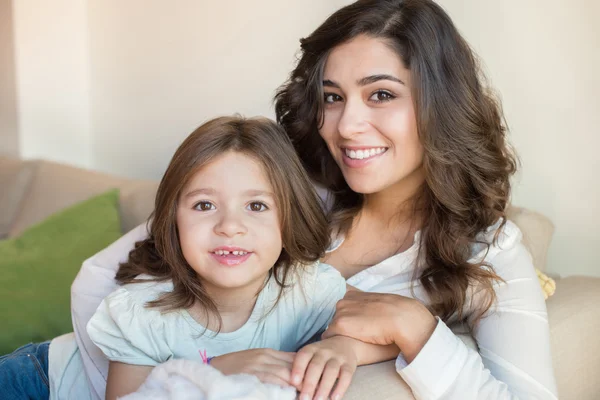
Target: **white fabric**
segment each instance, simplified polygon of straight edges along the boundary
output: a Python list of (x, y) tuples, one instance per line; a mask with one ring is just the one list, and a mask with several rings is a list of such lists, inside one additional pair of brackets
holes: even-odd
[[(482, 245), (473, 247), (473, 260), (485, 259), (506, 282), (496, 286), (497, 306), (481, 320), (473, 334), (481, 352), (470, 351), (441, 321), (428, 342), (413, 362), (406, 367), (401, 355), (398, 360), (398, 372), (409, 385), (418, 399), (556, 399), (556, 389), (550, 353), (549, 334), (546, 307), (529, 254), (521, 242), (522, 235), (516, 225), (508, 221), (496, 244), (486, 253)], [(89, 340), (84, 328), (102, 299), (115, 288), (114, 275), (119, 261), (126, 258), (135, 241), (146, 238), (146, 229), (141, 225), (109, 247), (86, 261), (72, 287), (72, 311), (75, 330), (87, 373), (99, 398), (103, 396), (107, 369), (106, 359)], [(347, 283), (363, 291), (393, 293), (412, 297), (411, 284), (414, 288), (414, 296), (427, 304), (429, 300), (418, 282), (412, 282), (417, 248), (413, 247), (351, 277)], [(498, 226), (493, 226), (480, 236), (490, 243)], [(473, 316), (473, 310), (468, 306), (464, 315)]]
[[(50, 386), (49, 391), (49, 396), (50, 400), (59, 399), (67, 399), (88, 400), (92, 399), (92, 395), (90, 391), (82, 361), (76, 342), (74, 333), (68, 333), (52, 340), (49, 347), (49, 358), (48, 373)], [(67, 375), (63, 371), (71, 371)]]
[(254, 375), (236, 375), (226, 376), (214, 368), (195, 361), (179, 359), (180, 360), (171, 360), (154, 368), (146, 380), (136, 392), (120, 398), (120, 400), (293, 400), (296, 396), (296, 390), (292, 387), (284, 387), (261, 383)]
[(87, 326), (87, 331), (93, 342), (102, 350), (109, 360), (136, 365), (156, 366), (169, 360), (185, 358), (202, 362), (202, 354), (211, 357), (254, 348), (270, 348), (288, 352), (295, 352), (318, 333), (324, 331), (334, 314), (337, 301), (344, 297), (346, 290), (345, 280), (335, 268), (323, 263), (317, 263), (302, 267), (287, 283), (287, 287), (277, 303), (281, 288), (272, 276), (259, 294), (251, 315), (246, 323), (235, 331), (217, 333), (207, 329), (194, 320), (186, 309), (164, 312), (158, 308), (145, 307), (148, 302), (156, 300), (162, 295), (173, 291), (172, 281), (157, 282), (149, 280), (151, 276), (143, 275), (137, 278), (149, 281), (121, 286), (103, 300)]

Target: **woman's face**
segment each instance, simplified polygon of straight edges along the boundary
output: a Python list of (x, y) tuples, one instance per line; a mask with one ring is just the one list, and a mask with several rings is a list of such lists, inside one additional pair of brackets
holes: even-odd
[(364, 194), (412, 191), (424, 181), (422, 169), (423, 149), (418, 137), (415, 111), (411, 94), (410, 72), (404, 66), (399, 56), (381, 40), (365, 36), (358, 37), (333, 49), (325, 64), (323, 82), (325, 96), (324, 119), (320, 132), (352, 191)]

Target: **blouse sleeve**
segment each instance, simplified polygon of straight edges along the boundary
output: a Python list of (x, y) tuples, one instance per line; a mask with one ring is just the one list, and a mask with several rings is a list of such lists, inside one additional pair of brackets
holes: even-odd
[[(118, 289), (103, 300), (87, 326), (87, 331), (94, 344), (99, 347), (109, 360), (135, 365), (155, 366), (173, 357), (165, 338), (165, 333), (160, 311), (156, 309), (149, 309), (129, 292), (126, 286)], [(143, 283), (135, 285), (146, 285)]]
[(145, 239), (148, 235), (145, 222), (129, 232), (105, 249), (84, 261), (83, 265), (71, 287), (71, 310), (74, 333), (84, 366), (85, 374), (89, 382), (92, 394), (94, 399), (103, 399), (104, 395), (108, 370), (108, 361), (100, 349), (94, 345), (86, 331), (86, 327), (102, 300), (117, 288), (117, 284), (114, 278), (120, 262), (127, 260), (128, 254), (134, 247), (135, 242)]
[(497, 301), (474, 328), (473, 334), (479, 349), (479, 353), (469, 348), (440, 320), (433, 334), (416, 358), (408, 365), (400, 354), (395, 365), (398, 372), (411, 388), (417, 399), (459, 399), (463, 400), (488, 399), (557, 399), (557, 391), (553, 370), (550, 349), (550, 334), (546, 308), (542, 292), (529, 254), (522, 243), (520, 231), (514, 225), (509, 228), (513, 240), (504, 240), (489, 262), (505, 281), (495, 285)]

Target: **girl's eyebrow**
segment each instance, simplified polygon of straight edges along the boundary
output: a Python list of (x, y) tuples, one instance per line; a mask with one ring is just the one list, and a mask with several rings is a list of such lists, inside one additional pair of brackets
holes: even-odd
[(197, 195), (203, 194), (208, 195), (213, 195), (215, 194), (215, 190), (210, 188), (202, 188), (198, 189), (195, 189), (185, 194), (185, 197), (193, 197)]
[(251, 197), (257, 196), (270, 197), (274, 198), (275, 197), (273, 193), (268, 191), (260, 190), (247, 190), (249, 191), (245, 191), (244, 194)]
[[(364, 86), (383, 80), (388, 80), (394, 82), (399, 83), (406, 86), (405, 82), (400, 79), (388, 74), (377, 74), (361, 78), (356, 82), (360, 86)], [(340, 84), (328, 79), (323, 81), (323, 86), (332, 87), (340, 89)]]
[[(204, 195), (216, 195), (216, 190), (209, 188), (198, 188), (200, 189), (195, 189), (188, 192), (185, 195), (186, 198), (192, 197), (203, 194)], [(274, 198), (275, 197), (273, 193), (268, 191), (262, 190), (256, 190), (252, 189), (244, 192), (243, 194), (250, 197), (259, 196), (270, 197)]]

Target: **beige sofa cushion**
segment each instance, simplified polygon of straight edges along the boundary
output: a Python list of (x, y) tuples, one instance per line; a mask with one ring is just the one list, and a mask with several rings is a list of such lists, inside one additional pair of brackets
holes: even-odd
[(158, 186), (158, 182), (144, 181), (136, 181), (121, 191), (120, 202), (122, 232), (127, 232), (147, 220), (154, 208), (155, 197)]
[(156, 183), (138, 180), (132, 180), (52, 162), (44, 161), (33, 161), (35, 172), (27, 193), (23, 200), (17, 216), (9, 232), (9, 237), (16, 237), (33, 224), (40, 222), (52, 214), (77, 203), (83, 201), (112, 188), (120, 188), (120, 200), (126, 205), (120, 211), (124, 231), (128, 230), (139, 220), (147, 218), (152, 209)]
[(550, 324), (553, 364), (560, 399), (565, 400), (596, 399), (600, 398), (600, 381), (597, 376), (600, 371), (600, 341), (598, 337), (600, 330), (600, 278), (573, 276), (557, 280), (556, 294), (548, 299), (547, 304)]
[(507, 209), (508, 219), (514, 222), (519, 227), (523, 234), (523, 243), (532, 255), (533, 262), (535, 267), (542, 271), (546, 270), (546, 259), (548, 250), (554, 231), (554, 226), (550, 219), (541, 214), (534, 211), (523, 208), (511, 206)]
[(34, 164), (11, 158), (0, 158), (0, 239), (8, 238), (11, 227), (16, 219), (16, 218), (31, 182), (35, 168)]

